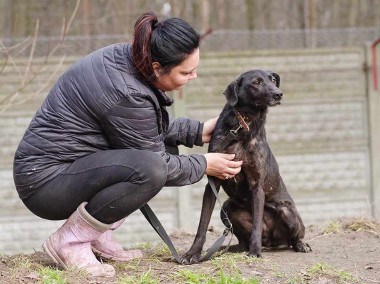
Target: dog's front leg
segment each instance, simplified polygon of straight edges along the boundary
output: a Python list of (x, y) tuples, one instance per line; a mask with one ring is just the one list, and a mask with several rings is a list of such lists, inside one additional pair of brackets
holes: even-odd
[[(215, 207), (216, 197), (213, 192), (209, 183), (206, 186), (205, 191), (203, 197), (202, 207), (200, 219), (196, 236), (191, 247), (181, 258), (181, 264), (188, 264), (199, 263), (203, 246), (206, 240), (206, 236), (208, 227), (214, 207)], [(220, 186), (220, 180), (215, 179), (216, 190), (219, 192)]]
[(252, 214), (253, 218), (252, 231), (250, 241), (249, 251), (248, 255), (257, 257), (261, 257), (262, 243), (262, 226), (264, 209), (265, 199), (265, 194), (261, 185), (257, 184), (251, 188), (252, 194)]

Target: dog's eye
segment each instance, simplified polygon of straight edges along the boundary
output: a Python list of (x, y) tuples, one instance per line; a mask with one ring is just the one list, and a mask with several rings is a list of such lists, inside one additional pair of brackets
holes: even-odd
[(261, 80), (258, 79), (254, 81), (253, 84), (256, 85), (260, 85), (261, 84)]
[(277, 83), (275, 82), (277, 82), (275, 77), (272, 77), (272, 83), (275, 84)]

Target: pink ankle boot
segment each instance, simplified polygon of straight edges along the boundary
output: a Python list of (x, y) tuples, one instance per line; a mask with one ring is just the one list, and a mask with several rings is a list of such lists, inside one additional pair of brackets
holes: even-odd
[(113, 277), (115, 274), (115, 270), (112, 265), (100, 263), (96, 258), (91, 249), (91, 242), (97, 239), (106, 231), (110, 228), (110, 225), (104, 224), (92, 217), (85, 209), (85, 203), (82, 203), (78, 208), (57, 231), (48, 238), (43, 245), (44, 250), (54, 262), (62, 266), (64, 269), (77, 268), (84, 270), (93, 276), (98, 277)]
[(91, 243), (92, 249), (94, 253), (105, 259), (119, 261), (124, 261), (126, 262), (136, 258), (140, 258), (143, 256), (141, 250), (130, 250), (128, 251), (124, 250), (122, 246), (113, 239), (112, 234), (113, 230), (117, 229), (124, 222), (125, 218), (112, 224), (110, 229), (105, 232), (96, 240)]

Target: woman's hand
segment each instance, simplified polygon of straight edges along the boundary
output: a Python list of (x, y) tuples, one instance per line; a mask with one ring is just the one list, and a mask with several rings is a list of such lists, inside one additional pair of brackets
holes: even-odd
[(204, 155), (207, 161), (206, 175), (214, 176), (220, 179), (228, 179), (233, 177), (240, 172), (243, 161), (233, 161), (235, 154), (212, 153), (208, 153)]
[(216, 122), (218, 118), (217, 116), (216, 118), (214, 118), (207, 120), (204, 124), (202, 135), (202, 142), (205, 143), (209, 143), (211, 138), (211, 136), (215, 128)]

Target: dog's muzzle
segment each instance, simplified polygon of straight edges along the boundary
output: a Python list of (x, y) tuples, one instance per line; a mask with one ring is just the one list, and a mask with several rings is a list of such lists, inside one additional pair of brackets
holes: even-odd
[(272, 97), (272, 99), (270, 103), (270, 106), (275, 106), (281, 104), (283, 94), (281, 93), (275, 93)]

